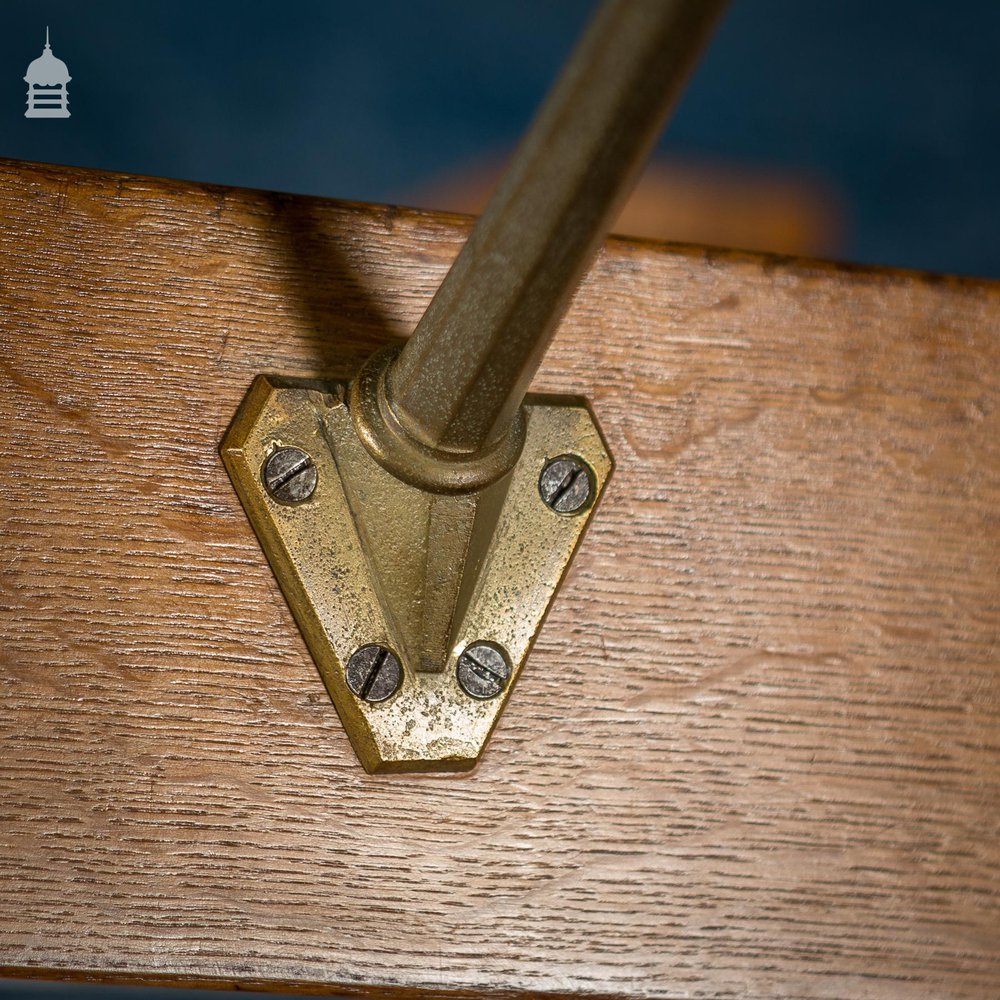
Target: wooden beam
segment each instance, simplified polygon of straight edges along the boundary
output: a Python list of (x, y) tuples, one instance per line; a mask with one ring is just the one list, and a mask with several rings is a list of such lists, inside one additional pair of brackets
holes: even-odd
[(994, 998), (1000, 977), (1000, 519), (1000, 285), (688, 247), (611, 240), (578, 295), (534, 388), (588, 396), (612, 446), (618, 470), (482, 764), (468, 776), (368, 777), (359, 766), (223, 469), (216, 446), (255, 374), (346, 375), (377, 345), (411, 330), (469, 230), (462, 218), (4, 161), (0, 174), (0, 960), (3, 974), (400, 996)]

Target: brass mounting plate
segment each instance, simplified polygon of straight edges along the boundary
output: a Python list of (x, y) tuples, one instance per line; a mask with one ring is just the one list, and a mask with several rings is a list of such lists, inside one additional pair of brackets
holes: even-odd
[[(587, 404), (576, 397), (526, 397), (526, 437), (519, 461), (508, 477), (476, 494), (441, 497), (402, 483), (380, 467), (357, 438), (348, 409), (347, 383), (301, 382), (261, 376), (256, 379), (221, 444), (221, 456), (363, 766), (369, 773), (468, 770), (476, 764), (496, 723), (612, 469), (612, 458)], [(346, 666), (353, 652), (367, 644), (384, 644), (399, 653), (405, 675), (400, 689), (385, 701), (371, 703), (355, 695), (347, 684)], [(563, 514), (550, 509), (539, 495), (539, 474), (550, 459), (567, 453), (582, 457), (593, 472), (593, 500), (577, 514)], [(472, 642), (495, 644), (505, 649), (513, 672), (503, 691), (490, 701), (469, 697), (455, 678), (458, 656)], [(290, 506), (274, 500), (262, 483), (262, 470), (271, 453), (280, 447), (299, 447), (312, 458), (318, 475), (315, 490), (306, 501)]]

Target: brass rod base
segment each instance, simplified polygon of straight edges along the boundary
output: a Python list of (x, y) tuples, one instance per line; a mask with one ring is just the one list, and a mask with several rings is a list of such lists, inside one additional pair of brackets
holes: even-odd
[(398, 480), (373, 459), (357, 435), (347, 400), (355, 398), (346, 383), (304, 383), (259, 376), (243, 402), (220, 447), (224, 463), (363, 766), (370, 772), (468, 770), (476, 764), (513, 688), (533, 642), (612, 469), (612, 459), (586, 403), (574, 397), (526, 399), (523, 446), (511, 471), (492, 485), (459, 495), (433, 493)]
[(395, 416), (387, 392), (387, 374), (401, 350), (397, 347), (389, 347), (372, 356), (350, 385), (350, 409), (357, 434), (380, 465), (398, 478), (420, 489), (438, 493), (466, 493), (480, 490), (498, 481), (512, 469), (521, 451), (525, 435), (524, 412), (518, 412), (504, 436), (494, 444), (474, 454), (441, 450), (420, 442), (409, 434)]

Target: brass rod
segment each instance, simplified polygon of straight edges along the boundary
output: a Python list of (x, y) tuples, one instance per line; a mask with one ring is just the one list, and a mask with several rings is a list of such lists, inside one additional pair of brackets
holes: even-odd
[(554, 332), (578, 284), (650, 150), (724, 4), (723, 0), (609, 0), (598, 12), (519, 147), (502, 182), (411, 337), (387, 373), (384, 395), (399, 428), (425, 448), (473, 456), (495, 445), (507, 433)]

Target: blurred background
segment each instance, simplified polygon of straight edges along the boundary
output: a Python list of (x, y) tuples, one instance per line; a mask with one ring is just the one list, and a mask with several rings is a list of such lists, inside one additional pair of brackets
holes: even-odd
[[(594, 0), (334, 0), (278, 3), (103, 0), (4, 0), (0, 17), (0, 155), (343, 198), (476, 212), (593, 8)], [(1000, 3), (958, 0), (946, 6), (919, 0), (735, 0), (617, 230), (634, 235), (840, 257), (866, 262), (1000, 277), (1000, 246), (996, 222), (1000, 208)], [(25, 120), (25, 67), (41, 52), (48, 23), (55, 54), (70, 66), (70, 120)]]
[[(333, 0), (283, 3), (95, 0), (4, 0), (0, 17), (0, 156), (335, 197), (476, 212), (596, 3), (591, 0)], [(1000, 3), (957, 0), (945, 6), (921, 0), (734, 0), (632, 200), (615, 228), (632, 235), (844, 258), (867, 262), (1000, 278)], [(54, 53), (68, 64), (71, 119), (25, 120), (25, 67), (41, 52), (48, 24)], [(4, 998), (179, 997), (177, 993), (0, 982)]]

